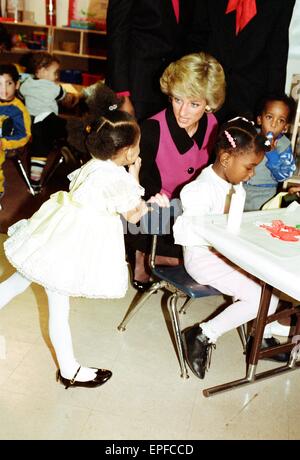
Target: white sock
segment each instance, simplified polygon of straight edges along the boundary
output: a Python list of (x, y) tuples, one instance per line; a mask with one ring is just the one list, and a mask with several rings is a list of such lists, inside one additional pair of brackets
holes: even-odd
[(19, 294), (25, 291), (27, 287), (31, 284), (31, 281), (26, 278), (18, 272), (16, 272), (6, 280), (0, 284), (0, 310), (15, 297)]
[[(216, 332), (211, 326), (210, 321), (206, 322), (208, 323), (202, 323), (199, 325), (202, 329), (203, 333), (208, 337), (210, 343), (216, 343), (216, 342), (219, 337), (219, 336)], [(263, 338), (270, 338), (272, 337), (271, 328), (269, 324), (268, 323), (265, 327), (263, 335)]]
[(263, 338), (270, 338), (272, 337), (271, 328), (270, 324), (267, 324), (265, 327), (263, 335)]
[[(49, 305), (49, 335), (55, 351), (61, 374), (65, 378), (72, 379), (76, 373), (80, 365), (76, 360), (74, 356), (71, 332), (69, 325), (69, 297), (46, 289)], [(76, 377), (76, 381), (88, 381), (95, 378), (97, 370), (85, 367), (82, 366)]]
[(210, 321), (207, 321), (209, 322), (199, 324), (199, 327), (201, 327), (203, 334), (209, 339), (209, 343), (216, 343), (217, 340), (219, 336), (217, 335), (216, 331), (214, 331), (210, 324)]

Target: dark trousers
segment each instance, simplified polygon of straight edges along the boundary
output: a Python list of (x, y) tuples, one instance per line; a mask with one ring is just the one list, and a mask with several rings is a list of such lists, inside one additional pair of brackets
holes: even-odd
[(36, 123), (32, 123), (31, 129), (32, 133), (32, 137), (31, 154), (34, 156), (48, 156), (54, 145), (56, 141), (67, 139), (66, 120), (59, 116), (51, 112), (44, 120)]

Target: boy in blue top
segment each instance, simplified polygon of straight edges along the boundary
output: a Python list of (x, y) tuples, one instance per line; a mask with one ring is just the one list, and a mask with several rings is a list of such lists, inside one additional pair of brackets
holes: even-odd
[(245, 184), (246, 196), (245, 211), (251, 211), (258, 210), (270, 199), (277, 194), (278, 183), (282, 182), (289, 178), (294, 172), (296, 168), (290, 141), (285, 135), (288, 130), (289, 123), (293, 120), (295, 113), (296, 105), (294, 99), (284, 94), (266, 97), (261, 103), (257, 118), (257, 123), (260, 128), (262, 134), (268, 138), (271, 145), (271, 150), (265, 154), (265, 156), (261, 163), (256, 167), (255, 175)]
[(19, 87), (19, 75), (15, 66), (10, 64), (1, 64), (0, 67), (0, 198), (3, 194), (4, 190), (4, 179), (2, 167), (5, 160), (5, 155), (8, 151), (20, 148), (27, 144), (31, 135), (30, 127), (31, 123), (29, 112), (20, 99), (16, 98), (16, 93)]

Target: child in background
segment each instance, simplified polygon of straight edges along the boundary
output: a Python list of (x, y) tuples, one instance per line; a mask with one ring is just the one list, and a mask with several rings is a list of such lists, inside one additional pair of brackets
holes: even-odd
[[(57, 103), (63, 103), (70, 106), (76, 105), (77, 101), (75, 95), (66, 93), (58, 82), (60, 64), (57, 58), (46, 52), (33, 53), (29, 63), (28, 72), (34, 74), (28, 76), (22, 83), (20, 89), (20, 93), (23, 98), (32, 118), (32, 135), (30, 179), (33, 188), (37, 193), (41, 188), (41, 179), (42, 173), (47, 161), (47, 158), (54, 145), (54, 141), (60, 141), (64, 146), (67, 137), (66, 120), (58, 115), (59, 108)], [(66, 154), (71, 155), (70, 150), (62, 149), (62, 154)]]
[[(233, 297), (234, 302), (211, 320), (183, 331), (183, 338), (187, 362), (192, 371), (197, 377), (204, 378), (208, 362), (209, 352), (221, 335), (255, 318), (258, 311), (261, 294), (261, 285), (259, 281), (235, 265), (212, 248), (205, 240), (194, 234), (192, 216), (204, 216), (208, 214), (222, 214), (227, 211), (229, 197), (233, 188), (242, 182), (250, 179), (254, 174), (255, 168), (262, 161), (267, 148), (265, 144), (266, 138), (257, 132), (252, 123), (243, 118), (236, 118), (222, 126), (218, 136), (215, 149), (217, 157), (214, 163), (203, 170), (197, 179), (185, 186), (182, 190), (180, 195), (184, 211), (182, 216), (178, 217), (173, 229), (176, 243), (185, 246), (184, 255), (185, 268), (191, 277), (201, 284), (212, 286), (224, 294)], [(265, 333), (262, 346), (267, 347), (279, 343), (272, 337)], [(274, 313), (279, 299), (273, 294), (270, 304), (269, 314)], [(288, 359), (287, 354), (276, 355), (276, 360)]]
[(284, 134), (288, 131), (289, 123), (294, 119), (296, 107), (294, 99), (285, 95), (274, 96), (267, 96), (261, 103), (257, 122), (263, 136), (267, 136), (270, 142), (271, 150), (267, 152), (261, 163), (257, 166), (255, 174), (245, 185), (246, 194), (245, 211), (253, 211), (258, 210), (270, 199), (276, 195), (279, 183), (284, 181), (290, 177), (296, 169), (294, 158), (290, 141)]
[(1, 64), (0, 67), (0, 199), (4, 192), (4, 179), (2, 166), (5, 160), (5, 156), (7, 152), (15, 150), (26, 145), (29, 140), (31, 135), (30, 128), (31, 122), (29, 113), (27, 109), (21, 101), (16, 95), (19, 85), (19, 75), (15, 66), (11, 64)]
[[(76, 296), (94, 298), (119, 298), (125, 295), (128, 284), (128, 270), (125, 258), (123, 227), (120, 215), (130, 222), (135, 224), (148, 210), (146, 203), (141, 197), (144, 191), (137, 181), (141, 164), (139, 154), (140, 129), (133, 117), (127, 113), (118, 109), (120, 102), (112, 91), (103, 85), (103, 115), (86, 127), (86, 145), (92, 159), (79, 169), (71, 173), (70, 192), (61, 191), (52, 195), (30, 219), (23, 219), (8, 229), (9, 238), (4, 242), (4, 248), (7, 258), (17, 270), (10, 278), (0, 284), (0, 308), (4, 307), (13, 297), (25, 290), (33, 281), (45, 287), (49, 302), (49, 332), (59, 365), (58, 380), (66, 386), (96, 387), (104, 383), (112, 376), (110, 370), (81, 367), (74, 356), (69, 321), (69, 296)], [(160, 194), (148, 200), (163, 206), (168, 206), (168, 199)], [(124, 167), (129, 166), (129, 173)]]

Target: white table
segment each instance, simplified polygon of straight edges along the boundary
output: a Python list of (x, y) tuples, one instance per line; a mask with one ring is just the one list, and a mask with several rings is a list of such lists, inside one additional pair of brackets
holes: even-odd
[[(260, 306), (256, 322), (255, 335), (248, 363), (247, 377), (204, 390), (204, 395), (208, 396), (259, 380), (296, 369), (300, 364), (292, 354), (289, 362), (283, 366), (264, 372), (256, 373), (258, 359), (278, 352), (291, 351), (295, 344), (290, 342), (266, 351), (260, 351), (263, 332), (266, 322), (270, 322), (274, 319), (280, 317), (280, 313), (270, 316), (267, 321), (267, 314), (273, 287), (300, 301), (300, 239), (296, 242), (288, 242), (273, 238), (266, 230), (259, 227), (256, 222), (269, 223), (280, 218), (285, 224), (293, 226), (300, 223), (300, 205), (294, 205), (290, 208), (267, 211), (263, 211), (244, 213), (240, 230), (237, 235), (230, 233), (227, 229), (227, 215), (208, 215), (204, 222), (199, 220), (199, 237), (204, 238), (215, 248), (233, 262), (245, 270), (263, 281), (264, 285)], [(293, 312), (299, 314), (299, 307), (294, 307)]]
[(300, 206), (296, 204), (290, 208), (267, 211), (249, 212), (243, 214), (243, 218), (240, 230), (237, 235), (228, 232), (226, 228), (227, 220), (227, 215), (209, 216), (203, 226), (199, 226), (201, 235), (214, 247), (229, 259), (248, 272), (279, 290), (300, 301), (300, 237), (298, 242), (287, 242), (271, 237), (269, 233), (255, 224), (259, 222), (272, 224), (272, 220), (281, 220), (288, 225), (294, 226), (300, 223)]

